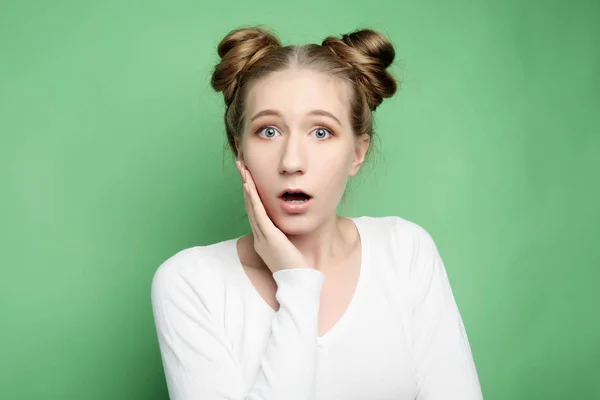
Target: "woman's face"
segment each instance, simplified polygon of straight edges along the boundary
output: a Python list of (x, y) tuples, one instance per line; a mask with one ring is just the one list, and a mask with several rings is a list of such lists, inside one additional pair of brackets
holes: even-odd
[[(269, 216), (276, 226), (288, 235), (299, 235), (311, 232), (335, 213), (349, 177), (356, 175), (364, 159), (369, 143), (368, 135), (359, 138), (353, 134), (350, 123), (349, 109), (350, 89), (344, 81), (326, 74), (305, 69), (288, 69), (269, 74), (253, 84), (247, 95), (244, 130), (238, 150), (238, 158), (244, 162), (252, 174), (262, 201)], [(297, 189), (312, 196), (299, 212), (290, 212), (289, 203), (280, 197), (281, 193), (289, 189)]]

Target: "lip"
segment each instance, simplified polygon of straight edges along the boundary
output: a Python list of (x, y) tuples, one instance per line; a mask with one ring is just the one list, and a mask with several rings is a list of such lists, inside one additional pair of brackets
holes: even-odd
[(282, 208), (286, 213), (293, 214), (299, 214), (303, 213), (307, 211), (311, 204), (313, 199), (312, 197), (307, 200), (301, 203), (291, 203), (284, 200), (280, 197), (280, 203)]
[(299, 188), (288, 188), (283, 190), (278, 194), (277, 198), (282, 198), (283, 194), (287, 193), (285, 192), (295, 193), (299, 193), (301, 192), (306, 194), (312, 198), (313, 196), (309, 193)]

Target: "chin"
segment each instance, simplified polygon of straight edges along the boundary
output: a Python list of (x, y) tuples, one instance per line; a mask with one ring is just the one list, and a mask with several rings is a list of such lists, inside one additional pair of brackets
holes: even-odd
[(288, 236), (296, 236), (308, 234), (316, 229), (314, 218), (309, 212), (301, 214), (291, 214), (279, 212), (271, 218), (275, 226)]

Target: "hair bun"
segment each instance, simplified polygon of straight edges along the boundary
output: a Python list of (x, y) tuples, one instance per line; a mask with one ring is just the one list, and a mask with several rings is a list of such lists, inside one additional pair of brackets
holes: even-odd
[(329, 48), (332, 52), (349, 64), (356, 72), (359, 81), (371, 110), (375, 110), (385, 98), (392, 97), (397, 90), (396, 80), (386, 69), (393, 63), (395, 56), (395, 51), (392, 44), (385, 36), (371, 29), (365, 29), (342, 35), (342, 39), (330, 36), (322, 42), (322, 46)]
[(271, 50), (275, 48), (281, 47), (281, 43), (277, 36), (268, 30), (258, 27), (242, 28), (231, 31), (222, 39), (217, 48), (221, 61), (215, 68), (212, 75), (211, 84), (214, 90), (219, 92), (223, 92), (225, 102), (228, 106), (232, 101), (235, 95), (241, 76), (258, 60)]

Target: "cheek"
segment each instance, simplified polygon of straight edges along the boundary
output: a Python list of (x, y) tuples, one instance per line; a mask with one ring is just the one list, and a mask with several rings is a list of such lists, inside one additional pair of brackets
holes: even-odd
[(261, 157), (254, 157), (249, 153), (245, 159), (247, 167), (251, 173), (258, 191), (259, 195), (264, 196), (276, 189), (272, 185), (277, 182), (274, 178), (277, 173), (277, 167), (271, 163), (269, 159), (263, 156)]
[(326, 181), (325, 183), (333, 189), (339, 189), (340, 186), (345, 186), (347, 181), (350, 167), (348, 160), (343, 157), (324, 159), (322, 160), (320, 169), (322, 173), (322, 178)]

